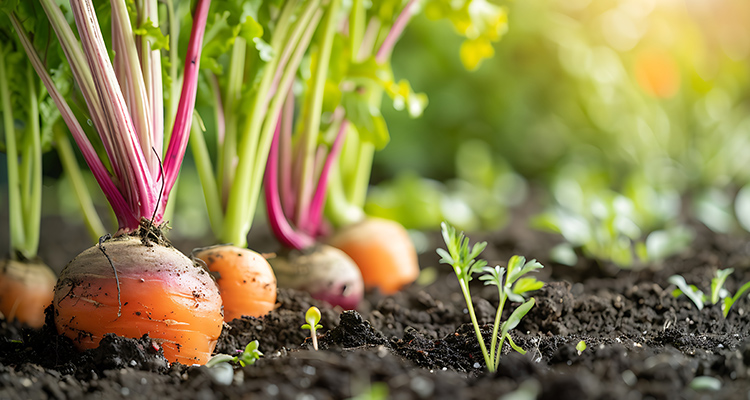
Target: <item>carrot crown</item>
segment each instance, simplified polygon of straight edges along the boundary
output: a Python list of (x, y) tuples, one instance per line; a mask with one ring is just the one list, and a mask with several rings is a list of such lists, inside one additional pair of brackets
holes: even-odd
[[(172, 131), (165, 135), (164, 96), (162, 92), (162, 71), (160, 46), (169, 47), (150, 40), (149, 35), (160, 36), (157, 0), (135, 2), (138, 28), (133, 28), (125, 0), (112, 0), (111, 5), (112, 47), (107, 49), (92, 0), (72, 0), (71, 5), (80, 41), (76, 38), (55, 0), (41, 0), (42, 6), (59, 40), (90, 114), (90, 119), (102, 142), (111, 171), (100, 158), (65, 99), (57, 89), (16, 16), (11, 14), (12, 23), (34, 68), (54, 100), (94, 176), (117, 216), (120, 234), (136, 231), (143, 217), (158, 225), (163, 222), (164, 208), (179, 171), (187, 145), (197, 88), (197, 77), (202, 43), (210, 0), (197, 0), (194, 12), (193, 23), (186, 54), (179, 101), (173, 115), (168, 117)], [(115, 53), (115, 62), (109, 59), (109, 49)]]

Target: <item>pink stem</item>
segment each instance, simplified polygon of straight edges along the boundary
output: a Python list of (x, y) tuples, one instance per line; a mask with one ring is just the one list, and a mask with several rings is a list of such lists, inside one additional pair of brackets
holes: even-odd
[(284, 245), (291, 248), (300, 250), (312, 246), (315, 242), (312, 237), (302, 232), (295, 230), (289, 223), (284, 214), (281, 204), (281, 200), (279, 195), (278, 174), (279, 144), (279, 140), (281, 128), (281, 112), (278, 121), (270, 149), (264, 179), (266, 205), (270, 226), (277, 239)]
[[(156, 202), (156, 194), (153, 190), (154, 186), (139, 140), (109, 57), (101, 32), (93, 4), (90, 0), (71, 1), (72, 8), (86, 59), (92, 74), (98, 96), (107, 120), (110, 126), (109, 137), (101, 135), (104, 145), (109, 147), (114, 165), (119, 165), (120, 170), (114, 170), (120, 180), (118, 184), (120, 191), (134, 213), (141, 216), (150, 218)], [(122, 231), (137, 229), (138, 225), (133, 226), (119, 226)]]
[(125, 200), (114, 184), (107, 170), (104, 166), (66, 101), (57, 89), (51, 79), (38, 55), (34, 49), (20, 23), (15, 16), (11, 14), (11, 20), (25, 51), (38, 75), (41, 79), (51, 97), (60, 111), (62, 116), (93, 175), (112, 207), (117, 217), (119, 226), (128, 226), (139, 223), (137, 216), (132, 213)]
[(305, 225), (305, 231), (311, 235), (316, 235), (320, 230), (322, 222), (323, 207), (325, 203), (330, 173), (333, 164), (337, 159), (341, 151), (349, 122), (348, 120), (343, 120), (330, 151), (325, 160), (315, 191), (314, 195), (309, 208), (307, 221)]
[(412, 14), (412, 7), (416, 4), (416, 0), (410, 0), (402, 10), (377, 53), (376, 56), (376, 62), (381, 65), (390, 55), (395, 44), (411, 18)]
[[(193, 23), (185, 60), (182, 89), (171, 137), (164, 160), (164, 181), (161, 202), (165, 205), (176, 180), (186, 151), (197, 90), (200, 58), (207, 17), (210, 4), (210, 0), (198, 0), (193, 18)], [(164, 209), (163, 205), (156, 219), (161, 220)]]

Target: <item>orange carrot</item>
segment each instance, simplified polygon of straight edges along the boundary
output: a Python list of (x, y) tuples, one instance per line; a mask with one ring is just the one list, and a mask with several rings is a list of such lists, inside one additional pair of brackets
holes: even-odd
[(6, 260), (0, 267), (0, 311), (8, 321), (16, 320), (31, 327), (38, 328), (42, 327), (44, 323), (44, 309), (52, 303), (53, 291), (56, 280), (55, 274), (49, 267), (40, 262), (28, 261)]
[(251, 250), (230, 245), (221, 245), (198, 250), (193, 256), (204, 261), (210, 271), (218, 273), (217, 282), (224, 304), (224, 320), (228, 322), (243, 316), (252, 316), (257, 317), (265, 315), (274, 308), (276, 300), (276, 279), (270, 265), (263, 256)]
[(383, 294), (391, 294), (397, 292), (405, 285), (415, 281), (419, 274), (419, 268), (416, 251), (412, 242), (403, 226), (393, 221), (377, 218), (368, 218), (360, 222), (345, 227), (335, 233), (328, 241), (330, 245), (340, 249), (352, 258), (359, 267), (366, 287), (371, 288), (378, 288)]
[(72, 339), (80, 350), (95, 348), (106, 333), (116, 333), (121, 336), (137, 338), (147, 334), (162, 346), (167, 360), (188, 365), (206, 363), (214, 349), (223, 325), (222, 302), (217, 285), (209, 273), (174, 248), (154, 243), (144, 245), (141, 238), (133, 236), (120, 236), (88, 249), (71, 261), (61, 273), (55, 292), (55, 322), (58, 332)]

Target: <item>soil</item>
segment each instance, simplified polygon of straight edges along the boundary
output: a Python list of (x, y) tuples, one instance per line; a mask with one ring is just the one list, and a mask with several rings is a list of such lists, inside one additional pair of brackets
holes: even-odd
[[(499, 233), (469, 235), (473, 241), (485, 240), (491, 243), (482, 255), (492, 263), (504, 264), (513, 253), (539, 259), (546, 266), (537, 276), (547, 284), (533, 295), (537, 303), (511, 334), (515, 343), (527, 351), (524, 356), (505, 346), (498, 371), (487, 373), (455, 276), (449, 266), (439, 264), (433, 249), (440, 245), (438, 234), (428, 235), (431, 249), (420, 256), (421, 267), (434, 277), (428, 284), (413, 285), (390, 297), (369, 291), (357, 311), (343, 311), (311, 299), (307, 294), (281, 288), (278, 293), (278, 307), (264, 318), (240, 318), (226, 325), (215, 352), (233, 354), (252, 340), (258, 340), (264, 356), (253, 365), (228, 369), (168, 364), (149, 338), (127, 339), (109, 335), (97, 349), (78, 354), (67, 339), (56, 335), (50, 325), (34, 331), (0, 319), (0, 399), (158, 398), (163, 399), (267, 398), (272, 399), (581, 399), (683, 399), (747, 398), (750, 390), (750, 299), (741, 298), (725, 319), (718, 305), (699, 309), (685, 297), (673, 298), (667, 278), (676, 273), (705, 290), (717, 268), (735, 268), (725, 287), (731, 292), (750, 279), (750, 243), (746, 238), (719, 235), (697, 225), (697, 241), (686, 254), (670, 258), (650, 270), (626, 271), (582, 257), (576, 268), (553, 264), (545, 255), (558, 238), (516, 226)], [(471, 285), (474, 303), (488, 341), (497, 302), (497, 290), (474, 279)], [(313, 350), (308, 332), (300, 329), (304, 313), (311, 304), (321, 308), (323, 329), (319, 332), (320, 350)], [(47, 237), (42, 254), (47, 260), (69, 260), (89, 244), (56, 245)], [(186, 252), (201, 243), (174, 243)], [(269, 240), (258, 239), (261, 251), (272, 250)], [(583, 339), (588, 348), (579, 354), (575, 346)], [(511, 304), (505, 312), (506, 319), (516, 304)], [(49, 226), (62, 223), (47, 219)], [(62, 227), (42, 230), (60, 232)], [(75, 235), (64, 235), (68, 243)]]

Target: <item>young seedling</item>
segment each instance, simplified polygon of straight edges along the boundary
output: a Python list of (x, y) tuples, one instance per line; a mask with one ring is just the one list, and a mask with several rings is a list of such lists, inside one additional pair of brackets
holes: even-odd
[[(454, 228), (443, 222), (441, 225), (443, 237), (448, 250), (437, 248), (437, 252), (441, 257), (440, 262), (451, 265), (454, 269), (467, 305), (474, 329), (487, 366), (490, 372), (494, 372), (499, 364), (499, 358), (503, 343), (507, 339), (510, 347), (525, 355), (525, 351), (512, 341), (509, 331), (517, 326), (535, 303), (534, 299), (525, 300), (523, 295), (531, 291), (541, 288), (543, 283), (533, 278), (522, 278), (525, 274), (544, 267), (535, 260), (528, 261), (522, 256), (514, 256), (509, 260), (507, 269), (499, 266), (491, 267), (487, 266), (487, 261), (475, 259), (486, 248), (487, 242), (476, 243), (470, 250), (469, 239), (465, 237), (463, 232), (457, 233)], [(488, 273), (479, 277), (486, 285), (494, 285), (498, 287), (499, 299), (499, 304), (493, 326), (493, 337), (490, 350), (488, 353), (474, 310), (469, 288), (472, 275), (481, 272)], [(515, 302), (523, 302), (501, 326), (500, 321), (505, 302), (509, 299)], [(500, 345), (497, 344), (498, 330), (500, 330)]]
[(322, 325), (318, 324), (321, 318), (320, 310), (316, 307), (312, 305), (307, 311), (305, 315), (305, 320), (307, 323), (301, 326), (301, 329), (306, 329), (310, 330), (314, 350), (318, 350), (317, 334), (316, 331), (322, 328)]
[(726, 269), (717, 270), (715, 276), (711, 281), (711, 290), (710, 295), (705, 294), (694, 285), (689, 285), (681, 275), (674, 275), (669, 278), (668, 282), (678, 287), (672, 293), (673, 297), (678, 297), (683, 294), (691, 300), (700, 311), (706, 303), (715, 304), (721, 300), (722, 315), (726, 318), (731, 308), (750, 288), (750, 282), (745, 283), (733, 296), (723, 286), (726, 280), (735, 270), (731, 268)]
[(583, 340), (582, 340), (578, 342), (575, 348), (576, 348), (577, 353), (579, 356), (586, 350), (587, 346), (586, 342)]
[(205, 365), (208, 367), (214, 367), (223, 363), (237, 363), (242, 367), (249, 365), (253, 365), (263, 354), (259, 350), (259, 342), (255, 340), (247, 344), (244, 350), (236, 350), (240, 353), (236, 356), (232, 356), (227, 354), (218, 354), (210, 359)]

